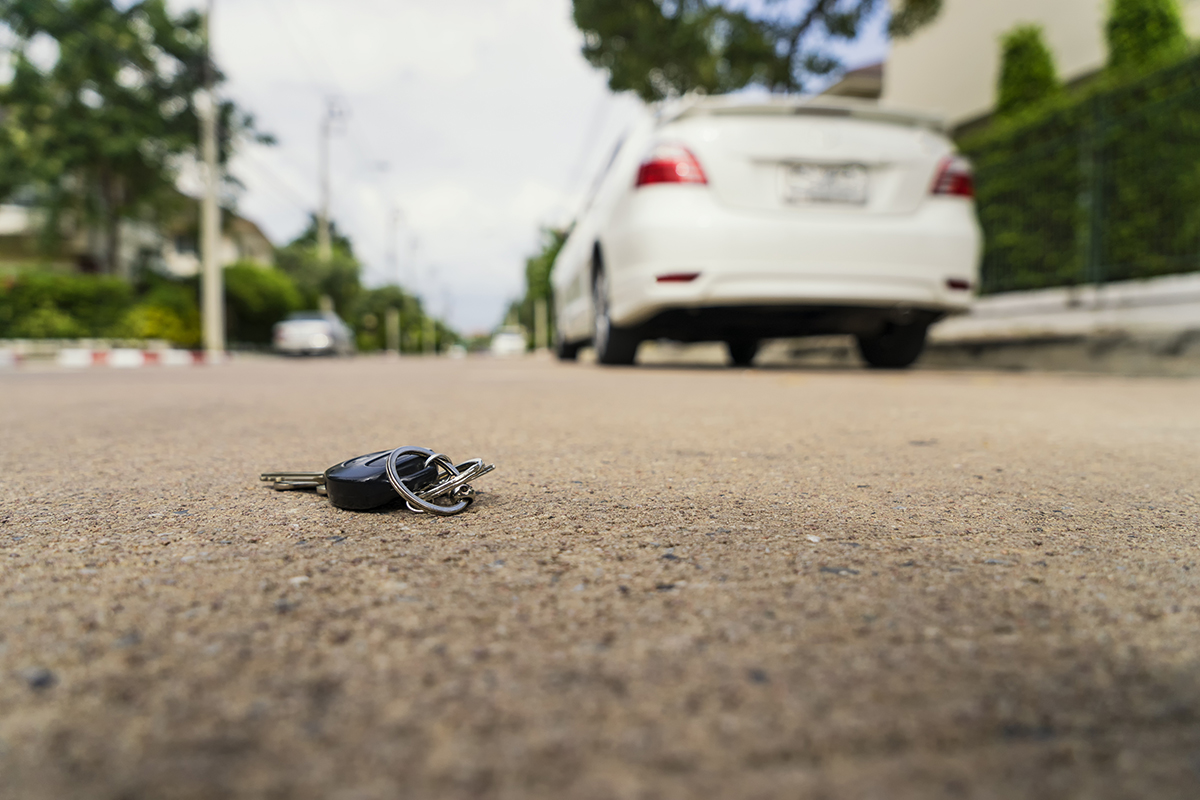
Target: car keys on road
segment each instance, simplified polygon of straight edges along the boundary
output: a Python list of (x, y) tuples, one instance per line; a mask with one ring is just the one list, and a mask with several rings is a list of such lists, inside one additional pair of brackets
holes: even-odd
[(404, 499), (409, 509), (415, 512), (447, 516), (459, 513), (470, 505), (476, 495), (469, 482), (495, 469), (480, 459), (473, 459), (456, 465), (446, 456), (425, 448), (407, 446), (359, 456), (337, 464), (322, 472), (273, 472), (260, 474), (260, 480), (269, 483), (277, 490), (312, 489), (327, 496), (334, 506), (350, 510), (367, 510), (380, 507), (399, 498)]

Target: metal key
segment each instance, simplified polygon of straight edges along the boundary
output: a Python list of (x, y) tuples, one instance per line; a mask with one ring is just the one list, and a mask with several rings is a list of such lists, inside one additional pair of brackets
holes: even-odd
[(473, 502), (474, 490), (468, 485), (470, 481), (491, 471), (494, 467), (477, 458), (455, 466), (448, 457), (420, 447), (404, 447), (359, 456), (337, 464), (322, 472), (273, 472), (260, 474), (260, 481), (269, 482), (276, 490), (311, 489), (327, 497), (334, 506), (350, 510), (366, 510), (378, 508), (402, 497), (411, 511), (445, 516), (461, 512)]
[[(313, 489), (319, 494), (327, 496), (334, 506), (349, 510), (367, 510), (380, 507), (394, 501), (399, 497), (388, 478), (385, 461), (392, 451), (386, 450), (355, 457), (335, 465), (322, 472), (273, 472), (260, 475), (260, 481), (269, 482), (275, 490)], [(421, 457), (412, 454), (397, 465), (398, 476), (413, 490), (421, 490), (433, 483), (438, 477), (437, 467), (425, 466)]]

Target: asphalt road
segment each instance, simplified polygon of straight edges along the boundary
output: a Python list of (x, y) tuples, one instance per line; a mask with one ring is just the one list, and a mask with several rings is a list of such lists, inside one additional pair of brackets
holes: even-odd
[[(1200, 795), (1200, 468), (1200, 381), (1065, 376), (666, 367), (609, 370), (536, 361), (358, 359), (342, 361), (250, 361), (212, 369), (13, 373), (0, 380), (0, 797), (17, 799), (322, 798), (361, 800), (400, 798), (1194, 798)], [(497, 464), (469, 513), (453, 518), (337, 511), (315, 494), (271, 492), (255, 480), (267, 468), (319, 469), (353, 455), (403, 444), (429, 445), (460, 460), (478, 455)]]

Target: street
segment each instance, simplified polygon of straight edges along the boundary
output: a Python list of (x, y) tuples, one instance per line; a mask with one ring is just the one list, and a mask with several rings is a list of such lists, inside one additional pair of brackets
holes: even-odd
[[(1200, 796), (1200, 480), (1200, 379), (1132, 379), (1100, 376), (651, 365), (627, 370), (516, 359), (361, 358), (337, 360), (248, 359), (221, 367), (0, 374), (0, 796), (13, 799), (386, 798), (1192, 798)], [(271, 491), (256, 479), (267, 469), (318, 470), (352, 456), (411, 443), (496, 464), (468, 513), (452, 518), (338, 510), (314, 493)]]

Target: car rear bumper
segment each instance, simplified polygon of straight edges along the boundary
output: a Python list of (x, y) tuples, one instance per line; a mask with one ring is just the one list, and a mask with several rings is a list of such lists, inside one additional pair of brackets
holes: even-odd
[(884, 332), (891, 325), (917, 324), (927, 326), (944, 316), (945, 312), (913, 308), (837, 305), (767, 305), (763, 306), (720, 305), (703, 307), (671, 308), (659, 311), (633, 327), (642, 339), (662, 338), (685, 342), (750, 340), (836, 334), (874, 336)]
[[(636, 326), (672, 309), (755, 308), (873, 308), (899, 311), (917, 310), (938, 315), (966, 312), (977, 280), (981, 236), (971, 203), (958, 198), (929, 198), (916, 213), (900, 215), (866, 214), (820, 209), (802, 213), (766, 213), (733, 211), (718, 205), (702, 187), (683, 191), (637, 194), (616, 215), (604, 248), (615, 325)], [(691, 281), (659, 282), (659, 275), (697, 274)]]
[(275, 352), (286, 355), (320, 355), (333, 354), (339, 351), (333, 346), (318, 347), (300, 346), (289, 346), (276, 344), (274, 347)]

